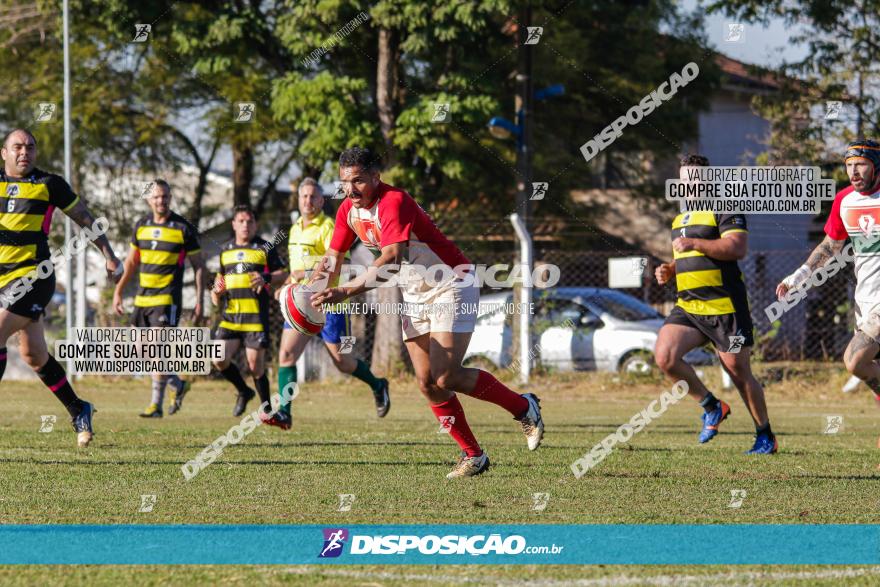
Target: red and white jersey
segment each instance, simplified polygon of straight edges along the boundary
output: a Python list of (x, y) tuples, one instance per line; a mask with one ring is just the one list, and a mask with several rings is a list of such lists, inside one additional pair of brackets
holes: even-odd
[(848, 238), (852, 239), (856, 282), (855, 301), (866, 312), (876, 304), (880, 303), (880, 190), (867, 194), (859, 193), (851, 185), (836, 194), (831, 212), (824, 228), (826, 235), (835, 240), (844, 240)]
[(410, 269), (413, 265), (428, 268), (443, 265), (453, 268), (470, 265), (469, 260), (436, 226), (428, 215), (407, 192), (380, 182), (377, 197), (370, 208), (355, 208), (347, 198), (339, 208), (330, 248), (342, 252), (349, 250), (357, 237), (377, 256), (382, 248), (395, 243), (408, 242), (408, 252), (399, 277), (405, 300), (412, 302), (427, 302), (442, 289), (448, 286), (451, 279), (440, 281), (439, 276), (430, 284)]

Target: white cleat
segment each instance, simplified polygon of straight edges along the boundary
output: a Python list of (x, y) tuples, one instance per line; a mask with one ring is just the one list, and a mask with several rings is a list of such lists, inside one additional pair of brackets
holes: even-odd
[(481, 455), (473, 457), (468, 457), (463, 451), (457, 463), (451, 472), (447, 474), (446, 478), (451, 479), (476, 476), (484, 472), (489, 469), (490, 463), (486, 452), (484, 450)]
[(540, 445), (543, 439), (544, 427), (540, 407), (540, 401), (538, 397), (531, 393), (521, 395), (529, 402), (529, 408), (523, 416), (517, 419), (521, 423), (523, 432), (526, 436), (529, 450), (532, 451), (537, 449)]
[(859, 378), (855, 376), (851, 376), (850, 378), (843, 387), (842, 390), (843, 393), (850, 393), (856, 390), (862, 382)]

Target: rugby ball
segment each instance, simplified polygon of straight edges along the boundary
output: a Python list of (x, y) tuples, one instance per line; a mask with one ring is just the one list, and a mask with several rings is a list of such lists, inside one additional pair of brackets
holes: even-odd
[(315, 292), (300, 284), (288, 284), (281, 288), (279, 298), (280, 310), (286, 322), (296, 330), (304, 334), (311, 336), (321, 332), (325, 322), (325, 315), (320, 309), (316, 309), (311, 306), (311, 298)]

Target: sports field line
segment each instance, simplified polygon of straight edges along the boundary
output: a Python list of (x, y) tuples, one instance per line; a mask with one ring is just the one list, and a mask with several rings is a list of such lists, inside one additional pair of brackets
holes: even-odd
[[(722, 582), (727, 585), (754, 585), (756, 581), (767, 581), (829, 579), (844, 579), (868, 576), (880, 576), (880, 567), (853, 569), (834, 569), (815, 571), (791, 572), (734, 572), (699, 575), (661, 575), (650, 577), (623, 574), (594, 579), (554, 580), (529, 580), (528, 585), (536, 587), (608, 587), (624, 585), (653, 585), (660, 586), (691, 585), (704, 585), (710, 582)], [(287, 569), (283, 573), (313, 575), (316, 571), (323, 575), (365, 579), (432, 582), (437, 583), (462, 583), (507, 586), (522, 585), (522, 579), (493, 579), (484, 575), (477, 577), (470, 577), (458, 575), (424, 574), (358, 571), (333, 568), (323, 566), (318, 569), (314, 567)], [(487, 570), (486, 567), (473, 566), (474, 570)]]

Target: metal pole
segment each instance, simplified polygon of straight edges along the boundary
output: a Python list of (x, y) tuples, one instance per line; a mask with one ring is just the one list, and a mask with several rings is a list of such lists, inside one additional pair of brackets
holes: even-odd
[[(532, 289), (531, 284), (531, 278), (527, 278), (520, 286), (520, 303), (522, 304), (520, 314), (520, 375), (521, 383), (525, 384), (529, 381), (531, 362), (529, 355), (531, 346), (530, 331), (530, 316), (527, 310), (530, 306)], [(532, 239), (522, 218), (518, 213), (512, 213), (510, 219), (520, 244), (520, 262), (525, 270), (527, 267), (530, 274), (532, 263)]]
[[(512, 214), (510, 218), (520, 243), (520, 263), (524, 272), (531, 274), (533, 251), (530, 230), (531, 217), (530, 208), (530, 199), (532, 192), (531, 151), (532, 138), (531, 125), (531, 114), (533, 99), (532, 68), (532, 45), (526, 44), (528, 37), (528, 27), (531, 22), (531, 6), (528, 0), (520, 4), (518, 37), (519, 45), (519, 61), (516, 79), (517, 83), (516, 108), (516, 123), (518, 127), (517, 142), (517, 213)], [(531, 366), (530, 351), (531, 347), (530, 328), (530, 317), (526, 310), (531, 304), (532, 293), (528, 278), (520, 287), (520, 303), (523, 304), (520, 314), (520, 379), (523, 384), (528, 383)]]
[(76, 258), (76, 296), (77, 304), (76, 317), (75, 321), (77, 328), (82, 328), (86, 326), (87, 290), (87, 265), (88, 247), (85, 247)]
[(517, 210), (522, 216), (527, 232), (531, 222), (530, 203), (532, 174), (531, 169), (532, 130), (531, 115), (533, 104), (532, 60), (532, 45), (525, 44), (528, 37), (528, 27), (531, 21), (531, 9), (530, 2), (526, 1), (521, 6), (519, 17), (519, 64), (516, 78), (517, 84), (516, 106), (517, 124), (519, 128), (517, 144)]
[[(63, 65), (64, 85), (63, 90), (64, 158), (64, 169), (65, 177), (70, 183), (72, 174), (71, 155), (72, 148), (71, 141), (71, 116), (69, 35), (69, 11), (68, 0), (63, 0)], [(66, 273), (65, 278), (65, 298), (66, 314), (65, 318), (66, 332), (65, 338), (72, 339), (72, 331), (74, 315), (73, 290), (73, 265), (70, 259), (66, 257), (65, 264)], [(72, 226), (71, 219), (65, 215), (65, 243), (70, 242), (72, 235)], [(73, 374), (73, 360), (67, 359), (67, 374)]]

